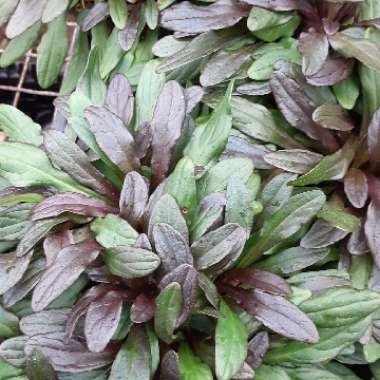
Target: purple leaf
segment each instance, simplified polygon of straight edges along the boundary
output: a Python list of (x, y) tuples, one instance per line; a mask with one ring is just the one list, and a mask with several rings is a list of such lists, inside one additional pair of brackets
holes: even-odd
[(187, 1), (183, 1), (170, 7), (162, 12), (161, 15), (160, 25), (164, 28), (178, 32), (191, 33), (200, 33), (209, 31), (222, 29), (236, 24), (244, 17), (248, 16), (249, 8), (245, 5), (233, 0), (219, 0), (212, 4), (207, 6), (198, 6)]
[(364, 218), (359, 218), (359, 221), (358, 228), (351, 234), (347, 243), (347, 248), (348, 252), (352, 255), (362, 255), (368, 252), (369, 250), (366, 239), (364, 228)]
[(362, 26), (369, 27), (373, 27), (377, 29), (380, 29), (380, 18), (373, 18), (375, 19), (371, 19), (360, 21), (358, 24)]
[(287, 11), (296, 10), (301, 6), (302, 0), (244, 0), (244, 2), (254, 6), (260, 7), (277, 11)]
[(168, 224), (164, 223), (156, 223), (153, 228), (153, 238), (157, 254), (160, 256), (163, 267), (167, 273), (169, 273), (182, 264), (186, 264), (193, 265), (193, 259), (188, 244), (182, 235), (178, 231)]
[(136, 132), (134, 138), (135, 136), (135, 150), (136, 156), (140, 159), (142, 159), (147, 156), (149, 149), (151, 146), (152, 141), (153, 137), (153, 133), (152, 128), (150, 123), (146, 122), (144, 122)]
[(368, 187), (367, 178), (365, 174), (359, 169), (354, 168), (350, 168), (344, 178), (344, 190), (347, 197), (352, 205), (357, 208), (363, 208), (367, 200), (368, 196)]
[(123, 74), (116, 74), (112, 79), (107, 90), (106, 98), (104, 104), (106, 108), (107, 108), (120, 118), (123, 121), (124, 125), (128, 127), (130, 123), (133, 116), (134, 101), (133, 92), (128, 80)]
[(131, 321), (135, 323), (144, 323), (149, 321), (153, 319), (154, 317), (156, 306), (155, 301), (155, 297), (149, 294), (149, 295), (142, 293), (135, 299), (131, 307), (130, 314)]
[(248, 352), (246, 360), (249, 365), (255, 370), (261, 365), (266, 352), (269, 348), (269, 337), (267, 331), (263, 331), (258, 333), (249, 341), (248, 346)]
[(352, 120), (348, 115), (339, 105), (335, 104), (326, 104), (328, 103), (322, 105), (315, 109), (312, 115), (313, 121), (319, 125), (327, 129), (336, 130), (344, 132), (350, 131), (355, 127)]
[(218, 291), (213, 281), (212, 281), (203, 273), (198, 273), (198, 283), (199, 287), (203, 292), (206, 298), (213, 307), (217, 310), (219, 310), (219, 298)]
[(87, 341), (87, 345), (90, 351), (95, 352), (100, 352), (104, 350), (116, 331), (120, 320), (123, 304), (123, 300), (117, 291), (110, 291), (101, 296), (91, 303), (86, 314), (85, 323), (85, 336)]
[(49, 267), (55, 260), (59, 252), (65, 247), (75, 243), (73, 234), (71, 230), (64, 230), (53, 234), (51, 234), (46, 237), (43, 243), (43, 248), (44, 254), (46, 258), (46, 266)]
[(163, 180), (168, 172), (171, 158), (171, 151), (181, 134), (181, 129), (185, 118), (186, 104), (183, 89), (176, 81), (169, 81), (163, 87), (158, 98), (154, 112), (153, 118), (151, 124), (153, 132), (152, 147), (152, 157), (151, 161), (152, 173), (152, 186), (154, 190)]
[(148, 186), (144, 178), (137, 172), (134, 171), (127, 174), (124, 180), (122, 191), (120, 197), (119, 204), (120, 212), (120, 216), (126, 219), (132, 226), (137, 227), (144, 213), (148, 200), (149, 195), (148, 190)]
[(62, 192), (47, 198), (35, 206), (32, 210), (30, 216), (30, 220), (36, 220), (49, 218), (58, 216), (66, 212), (85, 216), (98, 217), (103, 217), (110, 213), (116, 214), (119, 210), (108, 205), (103, 201), (96, 198), (73, 192)]
[(40, 351), (43, 355), (47, 357), (55, 370), (72, 373), (76, 373), (88, 371), (105, 366), (112, 362), (115, 355), (115, 350), (113, 346), (100, 353), (95, 353), (89, 352), (83, 343), (73, 339), (66, 344), (64, 341), (64, 333), (54, 333), (56, 334), (40, 335), (36, 335), (29, 339), (25, 346), (25, 351), (28, 355), (36, 349)]
[(368, 149), (370, 161), (373, 170), (378, 171), (380, 170), (380, 107), (373, 115), (368, 128), (368, 136), (367, 140), (368, 144)]
[(94, 134), (97, 142), (100, 147), (114, 164), (118, 166), (125, 174), (138, 168), (140, 165), (139, 161), (134, 152), (134, 142), (133, 137), (128, 130), (121, 119), (104, 107), (100, 107), (90, 106), (85, 111), (85, 115), (90, 125), (90, 129)]
[(199, 103), (204, 95), (205, 91), (201, 86), (192, 86), (190, 87), (185, 89), (184, 96), (185, 94), (186, 108), (186, 115), (190, 115), (190, 114)]
[(367, 218), (365, 224), (365, 233), (367, 240), (367, 242), (377, 267), (380, 267), (380, 208), (373, 202), (371, 202), (367, 210)]
[(80, 243), (63, 248), (58, 254), (56, 259), (51, 266), (47, 268), (40, 281), (34, 290), (32, 298), (32, 307), (34, 311), (38, 311), (42, 310), (74, 283), (80, 275), (86, 268), (90, 264), (96, 259), (100, 252), (100, 246), (93, 240), (86, 240)]
[(354, 60), (350, 59), (340, 58), (335, 58), (333, 59), (327, 59), (324, 64), (322, 68), (317, 72), (312, 75), (306, 77), (307, 82), (314, 86), (330, 86), (335, 84), (347, 78), (351, 73), (353, 68)]
[(109, 13), (108, 4), (109, 3), (103, 2), (99, 2), (93, 6), (84, 18), (81, 23), (82, 30), (85, 32), (89, 31), (91, 29), (107, 17)]
[(131, 12), (128, 16), (128, 20), (126, 25), (124, 29), (119, 32), (118, 36), (118, 40), (121, 48), (125, 51), (129, 51), (132, 47), (135, 41), (138, 34), (138, 31), (140, 19), (141, 4), (142, 3), (138, 2), (132, 6)]
[(173, 350), (168, 350), (162, 358), (161, 363), (161, 367), (160, 380), (181, 380), (180, 372), (179, 367), (179, 358), (177, 353)]
[(316, 32), (317, 31), (310, 31), (312, 32), (302, 33), (299, 38), (299, 43), (298, 48), (303, 57), (302, 64), (302, 71), (305, 76), (309, 76), (314, 74), (320, 71), (323, 66), (328, 56), (329, 48), (329, 43), (327, 38), (325, 34)]

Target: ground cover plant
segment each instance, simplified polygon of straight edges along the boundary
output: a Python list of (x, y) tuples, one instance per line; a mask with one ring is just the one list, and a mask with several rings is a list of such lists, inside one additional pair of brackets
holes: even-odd
[(58, 117), (47, 131), (14, 107), (0, 104), (0, 125), (8, 139), (0, 143), (0, 380), (42, 380), (179, 380), (239, 379), (276, 380), (335, 380), (380, 379), (380, 31), (380, 1), (219, 0), (212, 3), (164, 0), (92, 2), (4, 0), (0, 5), (0, 22), (5, 24), (10, 41), (0, 59), (1, 66), (9, 65), (37, 43), (37, 77), (41, 87), (49, 87), (60, 74), (67, 50), (65, 19), (76, 16), (81, 29), (76, 38), (72, 58), (55, 104)]

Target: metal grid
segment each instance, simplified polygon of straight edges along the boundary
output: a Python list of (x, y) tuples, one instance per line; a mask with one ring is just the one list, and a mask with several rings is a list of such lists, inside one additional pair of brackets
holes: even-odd
[[(37, 90), (32, 88), (28, 88), (25, 82), (26, 76), (31, 64), (36, 61), (37, 54), (32, 50), (28, 51), (24, 58), (22, 62), (22, 68), (20, 76), (18, 81), (17, 86), (3, 85), (0, 84), (0, 90), (14, 92), (14, 95), (12, 103), (16, 108), (20, 100), (21, 94), (29, 94), (39, 96), (45, 96), (56, 97), (60, 94), (58, 92), (42, 90)], [(67, 71), (68, 67), (72, 54), (76, 37), (79, 27), (75, 22), (67, 22), (69, 38), (69, 42), (70, 41), (68, 54), (64, 68), (63, 73), (63, 79)], [(5, 49), (0, 49), (1, 54)]]

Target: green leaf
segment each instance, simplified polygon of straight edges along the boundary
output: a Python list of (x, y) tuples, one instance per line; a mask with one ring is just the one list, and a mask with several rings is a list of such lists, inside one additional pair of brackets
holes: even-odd
[(321, 380), (319, 379), (328, 380), (342, 380), (341, 376), (336, 375), (325, 369), (315, 366), (303, 366), (299, 367), (292, 368), (288, 367), (284, 367), (285, 372), (289, 375), (292, 380), (302, 380), (306, 379), (311, 380)]
[(357, 140), (351, 137), (342, 148), (336, 152), (323, 158), (315, 167), (305, 174), (294, 180), (289, 182), (290, 185), (297, 186), (304, 186), (314, 184), (318, 184), (325, 181), (343, 179), (346, 173), (352, 160), (353, 160), (357, 145)]
[(102, 51), (99, 67), (100, 76), (104, 80), (118, 64), (124, 55), (125, 54), (124, 50), (120, 46), (118, 40), (118, 36), (119, 30), (115, 27), (108, 38), (103, 50)]
[(7, 338), (15, 336), (18, 334), (18, 324), (19, 322), (18, 317), (4, 309), (0, 306), (0, 337), (5, 338)]
[(52, 21), (57, 17), (63, 14), (66, 10), (69, 4), (69, 0), (49, 0), (47, 3), (42, 15), (42, 22), (44, 23), (48, 23)]
[(351, 259), (351, 266), (349, 272), (351, 282), (353, 287), (357, 289), (363, 289), (367, 288), (369, 279), (371, 275), (373, 268), (373, 263), (371, 257), (368, 255), (353, 255)]
[(326, 200), (326, 197), (322, 191), (318, 190), (308, 191), (292, 196), (287, 203), (283, 206), (265, 222), (261, 230), (253, 235), (248, 241), (242, 259), (239, 263), (240, 267), (248, 266), (258, 259), (263, 253), (274, 246), (280, 241), (285, 239), (297, 232), (300, 228), (314, 217), (322, 207)]
[(247, 344), (248, 334), (245, 326), (231, 308), (222, 300), (220, 303), (220, 312), (224, 315), (224, 319), (218, 319), (215, 332), (215, 369), (218, 380), (229, 380), (238, 372), (246, 357), (247, 353)]
[(59, 380), (107, 380), (108, 372), (105, 371), (107, 370), (102, 369), (98, 369), (96, 370), (88, 371), (80, 373), (75, 374), (67, 373), (60, 373), (60, 375)]
[(286, 23), (269, 28), (267, 28), (254, 32), (253, 35), (262, 40), (268, 42), (272, 42), (282, 37), (291, 37), (295, 31), (298, 27), (301, 21), (301, 18), (297, 14), (293, 14), (293, 15)]
[(0, 61), (0, 67), (5, 67), (11, 65), (19, 59), (23, 57), (25, 53), (31, 49), (37, 38), (41, 26), (41, 22), (37, 22), (24, 32), (10, 41), (1, 56)]
[(25, 187), (30, 186), (52, 186), (61, 191), (70, 191), (77, 192), (89, 195), (97, 195), (94, 192), (80, 185), (73, 180), (65, 173), (54, 168), (50, 162), (45, 152), (38, 148), (28, 144), (18, 143), (0, 142), (0, 174), (15, 186)]
[(191, 221), (197, 204), (196, 191), (196, 186), (194, 170), (195, 170), (193, 162), (188, 158), (184, 156), (177, 164), (174, 170), (169, 177), (165, 185), (165, 192), (166, 192), (172, 195), (181, 209), (188, 223)]
[(174, 330), (182, 309), (182, 296), (181, 285), (176, 282), (172, 282), (162, 290), (156, 300), (156, 309), (154, 321), (155, 330), (158, 337), (166, 343), (169, 344), (176, 339), (176, 335), (174, 335)]
[(92, 232), (96, 233), (96, 239), (103, 247), (107, 248), (111, 248), (121, 246), (130, 246), (135, 244), (138, 234), (129, 224), (128, 222), (116, 215), (109, 214), (103, 218), (97, 218), (92, 222), (90, 227)]
[(16, 108), (9, 105), (4, 104), (0, 104), (0, 129), (3, 130), (11, 141), (26, 142), (24, 143), (32, 144), (37, 146), (41, 145), (43, 140), (40, 125), (34, 123), (32, 119)]
[(373, 312), (380, 307), (380, 298), (379, 294), (368, 289), (358, 290), (348, 287), (329, 288), (323, 292), (317, 293), (300, 305), (300, 307), (313, 321), (317, 327), (338, 327), (346, 325), (350, 325), (360, 320), (364, 319)]
[(119, 351), (112, 365), (111, 372), (108, 380), (150, 380), (150, 367), (151, 357), (148, 338), (142, 326), (135, 325), (131, 330), (126, 341)]
[(24, 367), (25, 363), (26, 356), (24, 352), (24, 348), (25, 344), (29, 337), (23, 336), (17, 336), (12, 338), (4, 340), (0, 346), (0, 357), (8, 362), (8, 363), (17, 367)]
[(183, 343), (180, 347), (178, 354), (179, 354), (179, 367), (182, 380), (213, 380), (212, 372), (211, 371), (207, 364), (203, 363), (200, 358), (193, 354), (190, 348), (187, 344)]
[(18, 4), (18, 2), (13, 0), (3, 0), (0, 4), (0, 25), (1, 25), (6, 22), (11, 15)]
[(336, 97), (340, 105), (344, 108), (348, 110), (353, 109), (357, 100), (359, 96), (359, 84), (357, 78), (352, 75), (347, 78), (339, 82), (333, 86), (333, 90)]
[(28, 356), (26, 364), (26, 372), (29, 380), (38, 380), (44, 378), (51, 380), (58, 380), (58, 377), (48, 359), (39, 351), (35, 349), (32, 353)]
[(37, 77), (39, 85), (44, 89), (50, 87), (57, 79), (60, 73), (65, 60), (68, 48), (68, 43), (65, 16), (60, 16), (48, 24), (47, 31), (43, 36), (37, 50)]
[(363, 353), (365, 360), (369, 363), (373, 363), (380, 359), (380, 345), (372, 336), (367, 343), (363, 346)]
[(341, 350), (359, 340), (368, 327), (372, 317), (369, 316), (351, 325), (346, 325), (334, 328), (325, 328), (319, 329), (320, 339), (319, 343), (311, 345), (305, 343), (285, 341), (272, 348), (265, 356), (265, 361), (270, 364), (274, 364), (286, 362), (304, 364), (311, 364), (329, 360), (335, 357)]
[(87, 33), (82, 32), (78, 31), (77, 36), (76, 34), (73, 50), (72, 56), (69, 64), (68, 69), (64, 77), (60, 90), (60, 95), (67, 95), (74, 91), (79, 79), (84, 71), (86, 66), (87, 59), (89, 54), (89, 49), (88, 38)]
[(225, 190), (229, 179), (233, 175), (239, 178), (246, 183), (253, 171), (253, 165), (251, 160), (246, 158), (231, 158), (219, 162), (215, 165), (211, 167), (197, 183), (198, 197), (199, 201), (203, 199), (208, 195), (212, 193)]
[(329, 371), (340, 376), (343, 380), (359, 380), (361, 379), (357, 376), (356, 376), (354, 372), (347, 367), (337, 362), (333, 361), (329, 362), (325, 366)]
[(358, 218), (347, 210), (343, 208), (338, 205), (335, 205), (331, 202), (326, 202), (324, 206), (321, 211), (317, 215), (318, 217), (325, 220), (330, 224), (338, 228), (348, 232), (354, 232), (358, 228), (359, 220)]
[(108, 2), (110, 15), (113, 22), (118, 29), (122, 29), (126, 26), (128, 15), (128, 10), (126, 2), (123, 0), (109, 0)]
[[(0, 379), (9, 380), (27, 380), (27, 379), (21, 377), (24, 373), (24, 370), (21, 368), (17, 368), (8, 363), (4, 360), (0, 358)], [(20, 379), (18, 379), (17, 376), (21, 376), (20, 377)]]
[(255, 376), (255, 380), (293, 380), (287, 374), (283, 368), (279, 366), (271, 366), (264, 364), (262, 364), (257, 370)]
[(144, 13), (146, 22), (148, 26), (151, 30), (153, 30), (157, 28), (159, 13), (159, 11), (156, 0), (147, 0), (145, 4)]
[(233, 80), (229, 85), (224, 98), (215, 109), (207, 123), (201, 125), (196, 128), (184, 152), (187, 156), (191, 158), (196, 165), (202, 166), (206, 166), (209, 162), (218, 157), (223, 150), (227, 141), (232, 125), (232, 120), (230, 108), (230, 102), (233, 85)]

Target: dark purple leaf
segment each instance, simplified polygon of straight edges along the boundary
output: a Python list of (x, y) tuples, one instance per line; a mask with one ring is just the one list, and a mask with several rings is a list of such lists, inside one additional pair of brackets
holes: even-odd
[(347, 78), (351, 74), (353, 67), (354, 61), (350, 59), (340, 58), (335, 58), (333, 59), (327, 59), (324, 64), (322, 68), (317, 72), (312, 75), (306, 77), (307, 82), (314, 86), (328, 86), (333, 85)]
[(327, 129), (336, 130), (346, 132), (351, 131), (355, 127), (350, 117), (343, 110), (339, 105), (335, 104), (327, 104), (327, 103), (320, 106), (313, 111), (312, 117), (313, 121), (319, 125)]
[(47, 359), (39, 350), (36, 349), (31, 352), (27, 358), (26, 363), (26, 373), (29, 380), (38, 380), (42, 379), (51, 380), (58, 380), (58, 377), (49, 361)]
[(148, 190), (148, 186), (145, 179), (137, 172), (134, 171), (127, 174), (124, 180), (123, 186), (119, 201), (120, 215), (128, 221), (132, 226), (137, 227), (145, 211), (148, 200), (149, 195)]
[(226, 273), (222, 278), (222, 282), (230, 285), (235, 287), (240, 285), (244, 285), (244, 288), (260, 289), (266, 292), (284, 296), (293, 292), (285, 280), (275, 274), (257, 269), (247, 268), (240, 268), (238, 269), (234, 269)]
[(365, 233), (367, 240), (367, 242), (377, 267), (380, 267), (380, 208), (373, 202), (371, 202), (368, 207), (367, 212), (367, 218), (365, 224)]
[(166, 352), (161, 361), (161, 365), (160, 380), (181, 380), (180, 372), (179, 367), (179, 359), (178, 354), (173, 350), (169, 350), (171, 351)]
[(34, 290), (32, 298), (32, 307), (34, 311), (38, 311), (42, 310), (74, 283), (80, 275), (86, 268), (90, 264), (96, 259), (100, 252), (100, 246), (93, 240), (86, 240), (86, 241), (73, 245), (64, 248), (58, 253), (57, 257), (51, 266), (47, 268), (40, 281)]
[(115, 114), (123, 121), (124, 125), (128, 127), (130, 123), (133, 116), (134, 101), (133, 92), (129, 83), (128, 79), (122, 74), (116, 74), (112, 79), (107, 90), (106, 98), (104, 105), (111, 111)]
[(58, 216), (66, 212), (85, 216), (98, 217), (103, 217), (110, 213), (116, 214), (119, 210), (108, 205), (103, 201), (94, 197), (90, 197), (79, 193), (71, 192), (62, 192), (47, 198), (35, 206), (32, 210), (30, 216), (30, 220), (36, 220), (50, 218)]
[(204, 89), (200, 86), (192, 86), (190, 87), (185, 89), (184, 96), (185, 94), (186, 108), (186, 115), (189, 115), (200, 102), (205, 93)]
[(87, 350), (84, 344), (76, 340), (72, 339), (66, 344), (64, 341), (64, 333), (54, 333), (56, 334), (40, 335), (36, 335), (29, 339), (25, 346), (25, 352), (29, 355), (36, 349), (40, 351), (50, 362), (55, 370), (72, 373), (76, 373), (93, 370), (94, 369), (103, 367), (112, 362), (115, 355), (115, 348), (111, 347), (100, 353), (93, 353)]
[(169, 81), (163, 87), (158, 98), (154, 112), (153, 118), (151, 124), (153, 132), (152, 147), (152, 157), (151, 161), (152, 173), (152, 185), (154, 189), (162, 182), (168, 172), (171, 158), (171, 151), (181, 134), (182, 125), (184, 121), (186, 109), (186, 105), (184, 93), (182, 87), (175, 81)]
[(132, 47), (138, 34), (138, 31), (140, 19), (141, 3), (137, 2), (132, 8), (131, 12), (128, 16), (128, 20), (126, 25), (124, 29), (119, 32), (118, 36), (118, 40), (121, 48), (125, 51), (129, 51)]
[(171, 283), (174, 282), (181, 284), (182, 296), (183, 301), (181, 313), (177, 321), (177, 328), (183, 324), (191, 314), (195, 304), (197, 295), (198, 285), (198, 275), (196, 270), (190, 265), (186, 264), (182, 264), (172, 271), (165, 276), (164, 276), (159, 285), (160, 288), (163, 289)]
[(118, 198), (117, 191), (99, 171), (92, 165), (90, 160), (84, 152), (67, 136), (63, 133), (51, 130), (44, 133), (44, 146), (49, 156), (56, 165), (68, 173), (77, 181), (83, 185), (91, 188), (96, 191), (113, 199)]
[(49, 196), (53, 194), (52, 192), (47, 189), (42, 188), (24, 187), (12, 187), (12, 186), (4, 189), (0, 191), (0, 200), (4, 200), (11, 197), (19, 195), (28, 194), (28, 193), (39, 194), (43, 196)]
[(368, 252), (369, 251), (365, 235), (364, 226), (364, 219), (360, 217), (358, 227), (351, 235), (347, 243), (347, 249), (351, 255), (362, 255)]
[(368, 149), (370, 160), (371, 165), (374, 171), (380, 171), (380, 107), (373, 115), (370, 123), (368, 129)]
[(328, 56), (329, 48), (329, 43), (327, 38), (325, 34), (314, 31), (305, 33), (301, 33), (298, 46), (299, 50), (303, 57), (302, 64), (302, 71), (305, 76), (310, 76), (320, 71), (324, 64)]
[(359, 169), (354, 168), (350, 168), (344, 178), (344, 190), (347, 197), (352, 205), (357, 208), (363, 208), (368, 198), (368, 187), (367, 178), (365, 174)]
[(244, 2), (254, 6), (260, 7), (277, 11), (282, 11), (299, 10), (306, 6), (306, 8), (310, 8), (311, 6), (307, 4), (303, 5), (302, 3), (306, 3), (302, 0), (243, 0)]
[(43, 243), (43, 249), (46, 259), (46, 267), (50, 266), (56, 258), (58, 253), (65, 247), (71, 244), (75, 243), (73, 234), (71, 230), (64, 230), (53, 234), (51, 234), (46, 237)]
[(252, 144), (248, 142), (244, 139), (240, 137), (234, 136), (229, 136), (224, 152), (222, 154), (222, 158), (226, 159), (236, 157), (245, 157), (250, 159), (253, 163), (255, 168), (260, 169), (271, 169), (273, 165), (271, 165), (264, 160), (264, 156), (271, 151), (263, 145), (259, 144)]
[(86, 314), (85, 323), (85, 336), (87, 341), (87, 345), (90, 351), (95, 352), (100, 352), (104, 350), (112, 338), (117, 329), (121, 316), (123, 304), (123, 300), (117, 291), (110, 291), (95, 300), (90, 304)]
[(0, 295), (2, 295), (9, 290), (19, 282), (22, 278), (28, 267), (30, 262), (33, 255), (33, 251), (31, 251), (22, 257), (17, 257), (15, 253), (5, 253), (0, 255)]
[(167, 273), (169, 273), (180, 265), (185, 264), (193, 265), (193, 259), (188, 244), (182, 235), (178, 231), (168, 224), (164, 223), (156, 223), (153, 228), (153, 238), (157, 254), (160, 256), (163, 267)]
[(136, 156), (140, 159), (144, 158), (147, 154), (152, 142), (153, 137), (153, 133), (152, 128), (150, 123), (146, 122), (145, 121), (138, 129), (135, 134), (135, 152)]
[(294, 127), (305, 133), (309, 137), (319, 141), (325, 146), (328, 151), (334, 151), (338, 149), (338, 144), (331, 132), (317, 126), (314, 122), (311, 117), (315, 107), (302, 88), (296, 81), (288, 76), (284, 73), (279, 71), (275, 71), (272, 76), (270, 82), (273, 93), (277, 104), (282, 113), (290, 124)]
[(248, 352), (246, 360), (249, 365), (255, 370), (260, 366), (267, 351), (269, 347), (269, 337), (267, 331), (257, 333), (249, 342), (248, 345)]
[(121, 119), (104, 107), (99, 107), (91, 106), (86, 109), (85, 115), (90, 125), (90, 129), (94, 134), (97, 142), (100, 147), (106, 154), (110, 160), (122, 170), (125, 174), (138, 168), (140, 165), (139, 161), (134, 152), (134, 142), (133, 137), (128, 130)]
[(108, 7), (108, 3), (104, 2), (99, 2), (92, 7), (88, 13), (84, 18), (81, 23), (81, 27), (84, 32), (87, 32), (108, 16), (109, 11)]
[(162, 27), (168, 29), (179, 32), (190, 33), (200, 33), (209, 31), (222, 29), (234, 25), (239, 22), (241, 18), (248, 16), (249, 8), (245, 5), (233, 0), (220, 0), (208, 6), (198, 6), (187, 1), (183, 1), (170, 7), (162, 12), (160, 23)]
[(116, 282), (118, 281), (116, 277), (112, 275), (107, 266), (105, 265), (100, 265), (102, 266), (94, 267), (86, 269), (86, 273), (88, 277), (90, 280), (95, 282), (108, 284), (111, 283)]
[(156, 305), (155, 302), (155, 297), (151, 295), (147, 295), (142, 293), (135, 299), (131, 307), (130, 314), (131, 321), (135, 323), (144, 323), (149, 321), (153, 319), (155, 312)]

